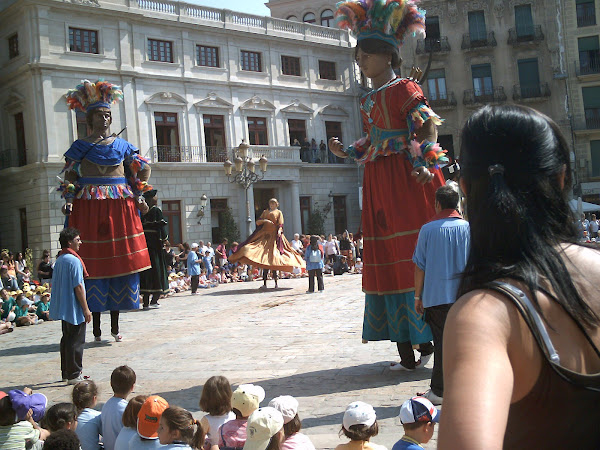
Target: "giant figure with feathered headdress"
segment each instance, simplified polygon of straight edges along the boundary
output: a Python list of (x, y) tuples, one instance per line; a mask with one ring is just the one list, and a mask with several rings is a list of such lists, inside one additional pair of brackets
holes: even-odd
[(110, 106), (124, 96), (118, 86), (102, 80), (95, 82), (83, 80), (81, 84), (67, 93), (67, 102), (70, 109), (78, 109), (86, 113), (86, 122), (91, 134), (85, 138), (76, 140), (65, 154), (64, 180), (59, 189), (66, 201), (63, 211), (67, 216), (66, 225), (79, 229), (83, 244), (79, 252), (89, 274), (85, 281), (87, 301), (93, 317), (94, 336), (97, 341), (101, 340), (100, 313), (107, 310), (111, 311), (111, 333), (117, 342), (122, 339), (118, 325), (119, 310), (139, 309), (140, 273), (151, 266), (139, 211), (145, 212), (149, 209), (141, 195), (152, 188), (147, 182), (150, 175), (150, 168), (145, 159), (140, 156), (136, 147), (109, 131), (112, 120)]
[[(396, 342), (402, 362), (391, 365), (392, 370), (412, 370), (430, 358), (433, 351), (431, 330), (420, 315), (415, 312), (415, 286), (412, 256), (421, 226), (435, 215), (434, 196), (436, 189), (445, 184), (437, 163), (447, 161), (444, 150), (436, 143), (437, 135), (436, 127), (442, 121), (429, 106), (416, 79), (397, 77), (394, 71), (400, 64), (399, 48), (407, 34), (425, 35), (425, 13), (416, 6), (416, 1), (394, 0), (357, 0), (337, 3), (336, 20), (339, 27), (350, 31), (357, 39), (356, 60), (363, 74), (373, 82), (373, 90), (361, 98), (361, 116), (368, 135), (344, 149), (342, 143), (335, 138), (329, 139), (330, 150), (339, 157), (351, 157), (364, 166), (362, 225), (363, 241), (363, 290), (366, 295), (363, 328), (363, 341), (389, 340)], [(412, 345), (420, 344), (421, 361), (415, 361)]]

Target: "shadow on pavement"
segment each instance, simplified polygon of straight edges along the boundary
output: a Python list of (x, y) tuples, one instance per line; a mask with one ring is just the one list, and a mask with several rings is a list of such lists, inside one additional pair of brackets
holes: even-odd
[[(303, 418), (301, 415), (302, 423), (302, 428), (305, 429), (320, 426), (339, 425), (341, 429), (345, 407), (340, 412), (328, 415)], [(401, 404), (394, 406), (390, 406), (378, 407), (374, 404), (373, 406), (376, 412), (377, 420), (380, 421), (398, 416)], [(361, 400), (359, 397), (355, 400)]]
[[(366, 364), (341, 368), (295, 374), (290, 376), (259, 380), (245, 379), (242, 383), (250, 383), (260, 385), (265, 391), (266, 397), (260, 406), (266, 406), (271, 399), (281, 395), (290, 395), (296, 397), (312, 397), (384, 387), (406, 382), (426, 380), (431, 377), (431, 369), (423, 369), (408, 373), (401, 373), (391, 372), (388, 368), (390, 364), (386, 361), (372, 364)], [(175, 391), (155, 392), (147, 392), (148, 395), (159, 395), (164, 398), (170, 403), (192, 411), (198, 411), (198, 405), (203, 385), (199, 385)], [(331, 417), (332, 423), (342, 423), (337, 414)], [(382, 416), (382, 418), (391, 417), (399, 412), (386, 412), (391, 416)], [(318, 424), (323, 426), (323, 421), (319, 418)], [(220, 372), (215, 371), (215, 376)], [(360, 400), (358, 394), (356, 400)]]
[(58, 343), (54, 344), (42, 344), (30, 345), (0, 350), (0, 358), (7, 356), (27, 355), (39, 353), (51, 353), (60, 351), (60, 347)]
[(294, 289), (289, 287), (280, 287), (276, 289), (270, 288), (265, 290), (255, 289), (248, 289), (220, 291), (218, 289), (204, 295), (211, 296), (223, 296), (232, 295), (255, 294), (267, 294), (271, 295)]

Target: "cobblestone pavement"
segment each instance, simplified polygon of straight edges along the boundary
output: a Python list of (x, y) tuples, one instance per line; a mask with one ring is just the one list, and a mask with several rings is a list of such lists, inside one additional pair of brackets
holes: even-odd
[[(110, 372), (118, 365), (127, 364), (136, 371), (138, 381), (134, 394), (159, 394), (172, 403), (188, 409), (198, 418), (203, 415), (198, 406), (202, 385), (211, 375), (225, 375), (232, 384), (253, 383), (264, 387), (267, 397), (262, 405), (278, 395), (293, 395), (299, 400), (304, 432), (310, 436), (318, 449), (330, 449), (346, 440), (338, 436), (345, 407), (352, 401), (361, 400), (372, 404), (376, 410), (381, 432), (372, 441), (390, 447), (402, 436), (402, 428), (395, 418), (402, 402), (419, 391), (427, 389), (433, 360), (423, 369), (408, 373), (390, 372), (389, 363), (397, 357), (395, 345), (389, 342), (360, 343), (364, 302), (360, 275), (335, 276), (325, 276), (325, 293), (306, 294), (308, 279), (280, 280), (279, 289), (258, 290), (260, 282), (236, 283), (199, 291), (198, 295), (180, 294), (161, 300), (162, 308), (145, 311), (129, 311), (121, 314), (120, 326), (125, 341), (116, 344), (110, 335), (110, 320), (107, 314), (102, 315), (103, 342), (94, 344), (91, 323), (87, 329), (87, 342), (84, 354), (84, 373), (94, 379), (100, 390), (98, 410), (111, 395)], [(60, 322), (48, 322), (32, 327), (15, 329), (13, 333), (0, 336), (0, 390), (6, 390), (27, 385), (47, 396), (50, 403), (69, 400), (71, 389), (60, 381)], [(425, 447), (434, 449), (437, 430), (434, 439)]]

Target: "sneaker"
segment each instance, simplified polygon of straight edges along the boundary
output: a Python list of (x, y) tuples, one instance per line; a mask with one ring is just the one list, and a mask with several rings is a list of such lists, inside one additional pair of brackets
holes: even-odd
[(74, 385), (90, 377), (84, 377), (81, 372), (78, 377), (72, 379), (68, 379), (66, 382), (67, 382), (67, 385)]
[(411, 372), (415, 370), (416, 369), (411, 369), (406, 367), (399, 362), (397, 363), (395, 362), (390, 365), (390, 370), (393, 371), (404, 371)]
[(437, 406), (442, 405), (443, 399), (444, 398), (436, 395), (437, 394), (432, 393), (434, 392), (430, 389), (425, 392), (426, 393), (416, 394), (427, 399), (434, 405)]
[(116, 334), (111, 333), (111, 335), (115, 340), (117, 342), (122, 342), (123, 340), (123, 338), (121, 334), (120, 333)]
[(101, 336), (95, 336), (94, 341), (97, 342), (101, 342), (102, 340)]
[(149, 305), (143, 305), (142, 309), (144, 310), (148, 310), (150, 309)]
[(150, 303), (150, 308), (159, 308), (161, 306), (158, 302), (156, 303)]
[(322, 289), (317, 292), (321, 294), (324, 293), (324, 290)]
[(430, 361), (433, 356), (433, 353), (426, 355), (422, 355), (420, 359), (420, 364), (419, 362), (418, 367), (423, 367)]
[(315, 292), (313, 291), (307, 290), (306, 292), (307, 294), (311, 294)]

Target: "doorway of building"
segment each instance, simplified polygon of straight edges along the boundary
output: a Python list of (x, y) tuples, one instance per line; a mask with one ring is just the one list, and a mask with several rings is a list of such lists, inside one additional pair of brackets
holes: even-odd
[(158, 162), (181, 162), (181, 154), (179, 144), (178, 121), (176, 113), (158, 112), (154, 112), (158, 158)]
[(259, 219), (261, 215), (264, 210), (269, 208), (269, 200), (272, 198), (276, 198), (276, 188), (258, 188), (254, 187), (254, 201), (255, 219)]

